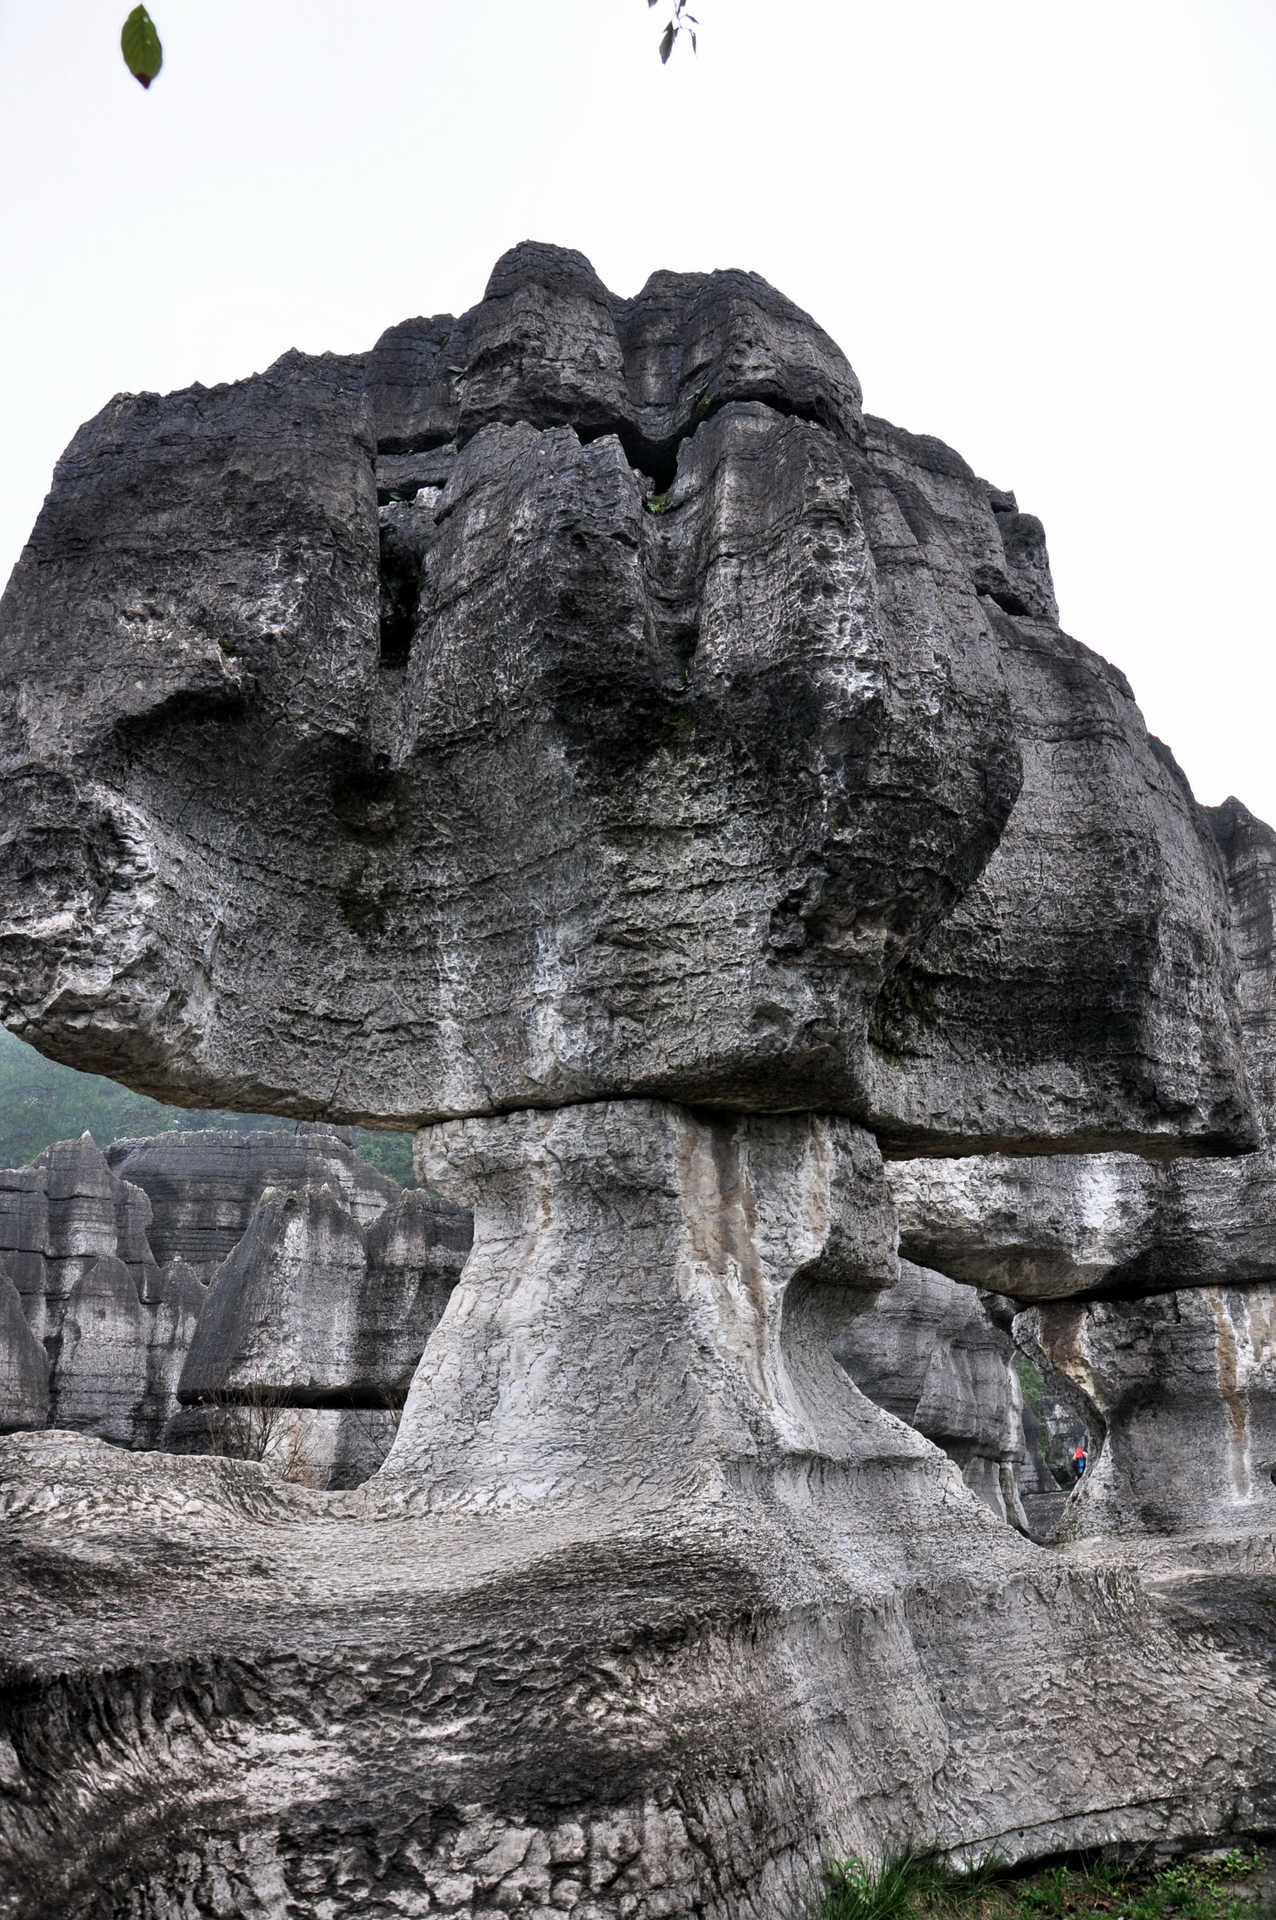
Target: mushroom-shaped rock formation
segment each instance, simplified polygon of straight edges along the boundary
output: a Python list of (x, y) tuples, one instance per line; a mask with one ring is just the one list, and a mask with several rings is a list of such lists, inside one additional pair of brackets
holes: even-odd
[[(0, 1012), (48, 1053), (179, 1102), (420, 1128), (419, 1172), (474, 1217), (474, 1250), (427, 1343), (384, 1468), (352, 1492), (283, 1487), (253, 1462), (129, 1454), (77, 1436), (16, 1434), (0, 1442), (4, 1503), (13, 1520), (10, 1742), (0, 1873), (60, 1914), (452, 1912), (574, 1911), (585, 1920), (771, 1920), (808, 1902), (823, 1856), (938, 1847), (1004, 1858), (1260, 1827), (1276, 1794), (1276, 1709), (1251, 1645), (1161, 1606), (1116, 1533), (1047, 1551), (1001, 1522), (924, 1434), (859, 1391), (833, 1351), (896, 1277), (896, 1221), (881, 1155), (1236, 1156), (1259, 1139), (1227, 875), (1237, 867), (1114, 671), (1058, 629), (1041, 527), (944, 447), (864, 416), (852, 370), (814, 323), (752, 274), (657, 275), (630, 301), (611, 296), (579, 255), (528, 244), (505, 256), (473, 312), (404, 323), (361, 358), (290, 356), (237, 386), (117, 399), (76, 436), (0, 611), (0, 773), (6, 797)], [(385, 1208), (364, 1239), (337, 1193), (262, 1203), (263, 1284), (228, 1286), (201, 1318), (182, 1391), (216, 1326), (229, 1330), (209, 1383), (232, 1393), (246, 1342), (284, 1390), (317, 1397), (355, 1380), (312, 1364), (335, 1319), (298, 1252), (309, 1207), (328, 1268), (391, 1275), (374, 1345), (399, 1357), (405, 1263)], [(935, 1419), (952, 1426), (962, 1396), (937, 1381)]]
[(8, 813), (0, 1000), (6, 1022), (49, 1052), (180, 1102), (400, 1123), (632, 1095), (751, 1110), (838, 1109), (897, 1144), (1230, 1151), (1253, 1143), (1253, 1116), (1239, 1061), (1231, 943), (1218, 854), (1172, 761), (1147, 735), (1121, 676), (1058, 631), (1040, 527), (944, 447), (863, 418), (855, 376), (827, 335), (754, 275), (659, 275), (630, 302), (609, 296), (580, 255), (525, 245), (499, 262), (483, 303), (460, 319), (405, 324), (365, 358), (287, 356), (267, 373), (229, 387), (116, 400), (73, 441), (0, 611), (1, 769)]

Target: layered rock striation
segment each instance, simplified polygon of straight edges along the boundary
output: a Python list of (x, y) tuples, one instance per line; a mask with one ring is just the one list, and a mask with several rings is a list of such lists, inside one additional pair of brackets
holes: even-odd
[(995, 1291), (1029, 1307), (1016, 1327), (1021, 1344), (1052, 1371), (1098, 1444), (1088, 1481), (1068, 1513), (1068, 1529), (1082, 1537), (1124, 1532), (1174, 1536), (1204, 1527), (1266, 1534), (1271, 1524), (1276, 1447), (1270, 1433), (1272, 1288), (1276, 1278), (1276, 1080), (1273, 910), (1276, 905), (1276, 835), (1235, 800), (1207, 812), (1228, 880), (1245, 1069), (1263, 1144), (1240, 1158), (1156, 1160), (1126, 1153), (901, 1161), (889, 1169), (905, 1250), (957, 1279)]
[[(1266, 1457), (1265, 1177), (1273, 1018), (1269, 833), (1237, 807), (1204, 813), (1118, 673), (1059, 629), (1041, 525), (939, 443), (872, 419), (835, 344), (753, 274), (657, 275), (630, 301), (610, 295), (581, 256), (529, 243), (504, 256), (477, 308), (396, 326), (366, 356), (290, 356), (234, 387), (119, 398), (75, 437), (0, 612), (0, 772), (8, 807), (0, 1012), (45, 1051), (175, 1101), (418, 1128), (418, 1171), (450, 1207), (346, 1175), (291, 1188), (268, 1147), (222, 1148), (203, 1185), (177, 1195), (159, 1142), (123, 1147), (109, 1176), (151, 1208), (166, 1257), (218, 1272), (176, 1380), (188, 1427), (283, 1396), (275, 1453), (415, 1370), (384, 1466), (357, 1489), (286, 1485), (263, 1462), (127, 1453), (93, 1438), (21, 1432), (0, 1443), (11, 1528), (5, 1897), (14, 1918), (188, 1915), (575, 1912), (583, 1920), (768, 1920), (807, 1905), (823, 1857), (923, 1849), (1011, 1861), (1095, 1845), (1168, 1846), (1272, 1825), (1276, 1735), (1258, 1587), (1276, 1575)], [(1051, 1547), (1027, 1539), (1014, 1476), (1025, 1450), (1009, 1325), (1092, 1436), (1093, 1466)], [(127, 1317), (116, 1246), (85, 1267), (85, 1311)], [(1211, 1436), (1189, 1473), (1157, 1482), (1158, 1446), (1188, 1418)]]
[[(10, 1272), (0, 1276), (0, 1431), (62, 1427), (131, 1448), (195, 1449), (269, 1458), (322, 1485), (367, 1477), (388, 1451), (414, 1369), (460, 1271), (471, 1239), (468, 1215), (423, 1193), (402, 1188), (357, 1158), (348, 1140), (317, 1127), (249, 1135), (209, 1130), (118, 1142), (103, 1156), (88, 1136), (48, 1149), (28, 1168), (0, 1173), (0, 1197), (15, 1196), (8, 1222)], [(110, 1162), (137, 1175), (138, 1185), (116, 1173)]]
[[(1019, 1471), (1029, 1460), (1022, 1393), (1015, 1368), (1016, 1352), (1003, 1302), (905, 1260), (900, 1262), (900, 1279), (875, 1302), (872, 1310), (853, 1317), (832, 1343), (832, 1351), (863, 1393), (938, 1445), (961, 1470), (963, 1479), (998, 1518), (1029, 1531), (1019, 1486)], [(1034, 1447), (1029, 1479), (1034, 1491), (1042, 1490), (1044, 1462)]]
[(1176, 767), (1147, 733), (1122, 677), (1058, 630), (1041, 527), (942, 445), (863, 416), (856, 377), (827, 335), (753, 274), (658, 275), (630, 302), (609, 295), (580, 256), (528, 244), (505, 257), (477, 309), (394, 328), (366, 358), (287, 356), (266, 373), (230, 387), (117, 399), (74, 440), (0, 612), (0, 682), (13, 689), (0, 734), (9, 810), (0, 1001), (7, 1024), (56, 1055), (174, 1100), (398, 1124), (602, 1098), (651, 1097), (744, 1110), (835, 1108), (898, 1146), (1228, 1151), (1253, 1144), (1255, 1120), (1240, 1066), (1231, 935), (1219, 854)]

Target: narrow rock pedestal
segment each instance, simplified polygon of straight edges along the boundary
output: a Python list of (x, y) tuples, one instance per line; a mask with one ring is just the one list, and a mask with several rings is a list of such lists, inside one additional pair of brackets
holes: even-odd
[(414, 1510), (616, 1509), (630, 1515), (689, 1499), (716, 1502), (761, 1470), (856, 1458), (868, 1423), (873, 1450), (920, 1458), (918, 1438), (893, 1421), (888, 1430), (842, 1375), (829, 1349), (836, 1330), (897, 1278), (894, 1219), (875, 1141), (838, 1118), (700, 1116), (666, 1103), (631, 1100), (446, 1123), (418, 1134), (418, 1170), (423, 1181), (474, 1209), (474, 1251), (414, 1380), (398, 1437), (377, 1488), (402, 1486)]
[[(831, 1352), (839, 1332), (895, 1279), (894, 1219), (875, 1142), (838, 1117), (712, 1115), (654, 1101), (618, 1101), (444, 1123), (421, 1134), (421, 1174), (475, 1210), (474, 1250), (427, 1346), (387, 1466), (348, 1494), (287, 1487), (248, 1461), (136, 1454), (56, 1432), (0, 1440), (0, 1491), (16, 1537), (11, 1579), (43, 1582), (41, 1607), (12, 1621), (14, 1792), (0, 1804), (0, 1912), (31, 1920), (263, 1913), (354, 1920), (388, 1909), (418, 1916), (573, 1911), (580, 1920), (774, 1920), (809, 1903), (823, 1856), (935, 1847), (1015, 1859), (1116, 1840), (1147, 1842), (1263, 1824), (1274, 1796), (1276, 1727), (1260, 1676), (1156, 1611), (1132, 1566), (1073, 1564), (998, 1523), (937, 1446), (859, 1392)], [(118, 1578), (94, 1636), (49, 1669), (46, 1646), (71, 1646), (76, 1585), (48, 1586), (49, 1556), (123, 1570), (145, 1564), (146, 1583)], [(127, 1780), (129, 1845), (116, 1849), (121, 1781)]]

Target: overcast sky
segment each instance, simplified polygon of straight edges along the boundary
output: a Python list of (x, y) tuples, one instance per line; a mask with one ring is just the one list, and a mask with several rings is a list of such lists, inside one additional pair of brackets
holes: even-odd
[(0, 580), (18, 555), (65, 440), (115, 392), (233, 379), (265, 366), (286, 348), (361, 350), (394, 320), (473, 304), (498, 253), (525, 236), (582, 248), (617, 292), (633, 293), (653, 268), (753, 267), (811, 311), (848, 352), (872, 411), (944, 439), (1046, 523), (1065, 626), (1126, 670), (1148, 716), (1208, 803), (1234, 792), (1276, 822), (1276, 630), (1272, 530), (1276, 515), (1276, 328), (1273, 321), (1276, 144), (1276, 4), (1259, 0), (699, 0), (700, 56), (680, 46), (664, 71), (654, 49), (668, 6), (615, 0), (152, 0), (168, 63), (148, 94), (124, 72), (117, 45), (126, 0), (0, 0), (0, 366)]

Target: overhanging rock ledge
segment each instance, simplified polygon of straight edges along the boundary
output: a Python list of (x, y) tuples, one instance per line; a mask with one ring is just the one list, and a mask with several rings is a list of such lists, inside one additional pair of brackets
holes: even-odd
[[(4, 1021), (49, 1054), (179, 1103), (415, 1128), (421, 1181), (474, 1214), (473, 1249), (426, 1342), (386, 1464), (358, 1489), (320, 1493), (241, 1460), (132, 1452), (55, 1429), (0, 1438), (6, 1664), (0, 1723), (0, 1912), (10, 1920), (296, 1919), (571, 1912), (580, 1920), (768, 1920), (805, 1911), (825, 1855), (927, 1848), (1012, 1861), (1095, 1844), (1165, 1844), (1276, 1826), (1276, 1699), (1253, 1591), (1276, 1579), (1266, 1428), (1245, 1401), (1247, 1493), (1150, 1499), (1146, 1427), (1117, 1414), (1157, 1371), (1112, 1304), (1073, 1299), (1119, 1268), (1148, 1296), (1223, 1191), (1244, 1190), (1246, 1246), (1264, 1247), (1269, 1114), (1263, 1035), (1276, 1018), (1259, 830), (1207, 817), (1115, 670), (1060, 631), (1041, 525), (940, 443), (865, 415), (852, 369), (814, 322), (751, 273), (656, 274), (632, 300), (610, 295), (581, 255), (529, 242), (501, 259), (477, 308), (396, 326), (364, 357), (292, 355), (236, 386), (117, 398), (74, 438), (0, 610)], [(852, 1382), (885, 1379), (899, 1199), (918, 1314), (974, 1279), (1022, 1307), (1016, 1334), (1109, 1421), (1109, 1460), (1049, 1548), (1014, 1527), (1013, 1435), (985, 1442), (996, 1495), (980, 1500), (954, 1458)], [(1228, 1428), (1262, 1366), (1209, 1373), (1207, 1318), (1186, 1314), (1176, 1404), (1213, 1392)], [(1095, 1182), (1128, 1197), (1093, 1231), (1067, 1211)], [(1005, 1336), (992, 1329), (979, 1364), (1006, 1408)], [(333, 1201), (269, 1203), (325, 1232)]]

